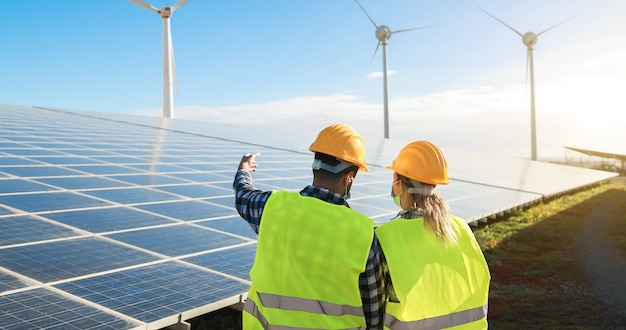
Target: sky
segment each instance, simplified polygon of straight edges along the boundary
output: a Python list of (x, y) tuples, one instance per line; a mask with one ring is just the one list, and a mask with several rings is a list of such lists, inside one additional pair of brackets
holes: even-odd
[[(359, 0), (361, 5), (378, 25), (387, 25), (393, 30), (422, 28), (391, 35), (387, 50), (390, 138), (402, 141), (429, 140), (445, 148), (485, 151), (504, 156), (530, 158), (530, 87), (526, 70), (527, 50), (518, 34), (478, 9), (484, 9), (521, 33), (548, 31), (540, 35), (533, 51), (538, 159), (564, 158), (564, 146), (626, 154), (626, 33), (626, 1), (620, 0), (498, 0), (379, 1)], [(219, 1), (191, 0), (172, 14), (171, 25), (178, 90), (174, 95), (174, 118), (268, 128), (289, 127), (305, 132), (316, 132), (331, 123), (349, 123), (365, 137), (383, 138), (382, 48), (375, 54), (377, 43), (374, 25), (353, 0), (313, 0)], [(125, 0), (2, 0), (0, 71), (0, 104), (30, 105), (75, 110), (160, 116), (162, 112), (162, 20), (158, 15)], [(154, 7), (176, 4), (176, 0), (148, 0)]]

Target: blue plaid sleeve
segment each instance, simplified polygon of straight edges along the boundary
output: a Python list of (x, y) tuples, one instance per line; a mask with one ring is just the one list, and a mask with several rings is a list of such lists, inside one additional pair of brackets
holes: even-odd
[(367, 327), (367, 329), (378, 330), (383, 328), (383, 317), (385, 313), (385, 293), (382, 262), (382, 252), (376, 236), (374, 234), (374, 239), (371, 247), (366, 265), (365, 272), (361, 273), (359, 279), (359, 284), (363, 306)]
[(262, 213), (266, 203), (271, 194), (271, 191), (262, 191), (253, 187), (251, 174), (244, 170), (239, 170), (236, 174), (233, 184), (233, 188), (235, 192), (235, 207), (242, 218), (246, 220), (254, 231), (258, 234)]

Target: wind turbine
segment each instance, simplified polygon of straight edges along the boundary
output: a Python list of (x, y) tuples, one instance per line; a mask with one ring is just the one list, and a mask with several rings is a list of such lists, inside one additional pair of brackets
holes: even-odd
[(527, 48), (527, 53), (526, 76), (530, 72), (530, 104), (531, 110), (531, 160), (537, 160), (536, 132), (535, 113), (534, 77), (533, 58), (533, 47), (537, 42), (538, 37), (548, 31), (562, 24), (571, 19), (570, 18), (559, 23), (539, 33), (527, 32), (523, 34), (513, 28), (498, 18), (479, 7), (479, 9), (499, 22), (510, 29), (517, 34), (522, 37), (522, 42)]
[(160, 15), (162, 19), (163, 56), (163, 117), (168, 118), (173, 118), (173, 87), (175, 84), (177, 92), (178, 90), (176, 79), (176, 75), (170, 25), (170, 18), (174, 11), (188, 2), (190, 0), (180, 0), (172, 6), (164, 6), (159, 9), (141, 0), (128, 0), (131, 2), (143, 8), (147, 9)]
[(426, 28), (428, 27), (421, 27), (405, 29), (393, 31), (386, 25), (379, 25), (374, 21), (357, 0), (354, 0), (369, 19), (375, 27), (376, 29), (375, 33), (376, 37), (379, 40), (372, 60), (372, 64), (376, 56), (378, 49), (382, 44), (383, 62), (383, 83), (384, 105), (384, 138), (388, 140), (389, 136), (388, 104), (388, 89), (387, 66), (387, 43), (392, 34)]

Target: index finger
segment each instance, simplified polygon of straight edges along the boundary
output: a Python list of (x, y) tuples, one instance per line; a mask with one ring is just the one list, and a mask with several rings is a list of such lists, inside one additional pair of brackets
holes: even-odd
[(257, 152), (253, 154), (249, 154), (248, 152), (247, 156), (250, 156), (252, 161), (254, 159), (261, 154), (259, 153), (261, 152)]

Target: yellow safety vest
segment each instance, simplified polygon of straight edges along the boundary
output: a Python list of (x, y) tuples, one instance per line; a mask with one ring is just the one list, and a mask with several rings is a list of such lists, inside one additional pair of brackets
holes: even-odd
[(328, 203), (316, 198), (301, 196), (298, 192), (274, 191), (266, 203), (262, 216), (254, 265), (250, 273), (252, 284), (244, 306), (243, 329), (364, 329), (366, 325), (358, 282), (359, 274), (364, 272), (374, 233), (373, 220), (345, 206)]
[(399, 302), (386, 302), (385, 329), (440, 329), (444, 328), (463, 329), (487, 329), (488, 292), (490, 279), (488, 266), (469, 226), (460, 218), (452, 217), (452, 224), (458, 238), (458, 245), (450, 243), (445, 244), (430, 230), (425, 227), (423, 218), (393, 220), (378, 227), (376, 233), (386, 259), (394, 290)]

